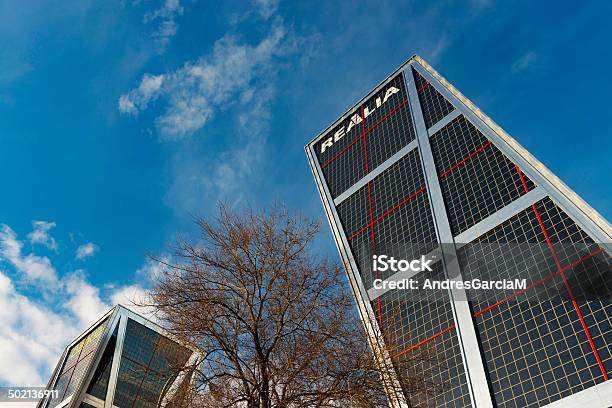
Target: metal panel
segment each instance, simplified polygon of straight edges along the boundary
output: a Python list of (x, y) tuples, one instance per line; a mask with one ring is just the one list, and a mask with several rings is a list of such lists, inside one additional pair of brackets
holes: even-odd
[[(419, 98), (414, 78), (410, 69), (410, 77), (406, 76), (407, 84), (417, 132), (417, 138), (427, 182), (428, 192), (439, 238), (439, 242), (443, 245), (442, 252), (447, 278), (453, 280), (461, 280), (461, 273), (456, 254), (451, 246), (454, 242), (450, 227), (438, 178), (438, 174), (431, 149), (429, 137), (419, 102)], [(465, 292), (461, 290), (451, 290), (450, 292), (454, 307), (453, 310), (461, 347), (463, 359), (470, 385), (472, 404), (477, 407), (492, 407), (493, 405), (489, 391), (483, 386), (487, 381), (483, 363), (480, 357), (478, 342)]]
[(544, 408), (574, 408), (578, 407), (599, 408), (609, 408), (612, 400), (612, 381), (607, 381), (574, 394), (541, 407)]
[(441, 129), (451, 122), (460, 115), (461, 115), (461, 111), (460, 111), (456, 109), (450, 113), (428, 129), (428, 134), (431, 136), (438, 132)]
[(545, 191), (540, 187), (536, 187), (535, 189), (522, 196), (501, 209), (455, 237), (455, 244), (457, 248), (472, 241), (493, 228), (509, 219), (531, 205), (544, 198), (546, 195)]
[(111, 408), (114, 399), (121, 357), (123, 350), (128, 317), (122, 313), (120, 315), (119, 327), (116, 346), (111, 367), (111, 372), (106, 397), (104, 404), (104, 408)]

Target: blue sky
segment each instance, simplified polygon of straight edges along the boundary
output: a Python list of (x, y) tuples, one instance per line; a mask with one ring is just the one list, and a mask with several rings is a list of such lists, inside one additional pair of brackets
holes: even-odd
[[(609, 2), (580, 2), (561, 8), (558, 2), (387, 2), (285, 2), (273, 0), (212, 2), (185, 0), (84, 1), (74, 0), (28, 2), (0, 0), (0, 185), (0, 319), (8, 329), (0, 334), (0, 384), (44, 383), (64, 344), (111, 304), (143, 295), (157, 269), (145, 259), (148, 254), (166, 255), (176, 235), (192, 235), (191, 216), (211, 214), (220, 198), (233, 205), (284, 203), (293, 211), (321, 219), (323, 214), (302, 146), (412, 54), (423, 57), (605, 217), (612, 218), (611, 148), (612, 82), (609, 77), (612, 7)], [(326, 227), (317, 247), (332, 256), (337, 256)]]

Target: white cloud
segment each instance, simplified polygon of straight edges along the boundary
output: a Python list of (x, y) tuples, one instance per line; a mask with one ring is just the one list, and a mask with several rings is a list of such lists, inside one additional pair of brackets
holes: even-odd
[(18, 292), (8, 276), (0, 270), (0, 319), (2, 326), (0, 333), (0, 384), (23, 385), (39, 386), (46, 383), (48, 374), (56, 363), (62, 350), (70, 340), (76, 336), (81, 328), (76, 325), (64, 316), (53, 311), (49, 308), (34, 302)]
[[(252, 102), (246, 102), (250, 97), (256, 96), (263, 85), (269, 81), (275, 69), (274, 59), (286, 54), (292, 46), (286, 39), (286, 32), (279, 19), (268, 36), (256, 45), (240, 44), (233, 36), (225, 36), (216, 42), (210, 55), (203, 57), (196, 61), (185, 63), (183, 67), (173, 72), (157, 76), (146, 74), (139, 87), (119, 97), (119, 108), (121, 112), (134, 114), (147, 108), (148, 103), (159, 97), (166, 101), (166, 111), (156, 119), (156, 125), (162, 138), (166, 140), (180, 139), (190, 135), (204, 126), (217, 110), (238, 104), (244, 109), (248, 109)], [(145, 83), (152, 83), (151, 86), (144, 86)]]
[(4, 259), (14, 266), (17, 271), (21, 273), (28, 282), (33, 283), (41, 283), (45, 285), (47, 289), (51, 289), (56, 286), (58, 281), (56, 272), (48, 257), (38, 256), (32, 253), (27, 255), (22, 255), (23, 243), (17, 239), (17, 234), (8, 226), (3, 223), (0, 227), (0, 260)]
[(37, 221), (32, 221), (33, 229), (27, 236), (31, 244), (38, 244), (43, 245), (57, 252), (58, 246), (56, 240), (48, 232), (56, 226), (55, 222)]
[(78, 247), (75, 252), (75, 258), (80, 260), (88, 258), (92, 256), (97, 252), (99, 251), (99, 246), (91, 242), (88, 243), (84, 244), (83, 244)]
[(65, 289), (68, 299), (63, 305), (64, 308), (71, 312), (72, 315), (77, 317), (84, 325), (92, 323), (112, 307), (112, 305), (102, 301), (100, 297), (100, 293), (98, 288), (88, 283), (85, 277), (84, 271), (80, 270), (72, 273), (64, 280)]
[[(19, 279), (14, 280), (0, 267), (0, 321), (2, 325), (0, 332), (0, 385), (25, 385), (38, 386), (45, 385), (62, 351), (70, 341), (97, 320), (113, 306), (119, 303), (154, 320), (151, 308), (136, 306), (147, 299), (147, 285), (151, 284), (151, 279), (144, 276), (157, 276), (160, 272), (159, 265), (151, 261), (146, 261), (142, 268), (137, 271), (136, 275), (144, 284), (134, 283), (120, 286), (106, 285), (104, 292), (89, 282), (85, 271), (80, 270), (58, 277), (50, 260), (32, 253), (24, 256), (22, 252), (24, 242), (19, 240), (16, 233), (8, 225), (0, 225), (0, 259), (26, 277), (29, 284), (32, 280), (45, 285), (27, 286), (27, 297), (22, 290)], [(44, 296), (35, 301), (36, 290), (42, 291)], [(54, 290), (50, 293), (46, 293), (49, 288)]]
[(119, 110), (124, 113), (135, 114), (142, 110), (146, 109), (149, 102), (154, 101), (159, 95), (162, 84), (164, 80), (164, 75), (153, 76), (146, 73), (142, 79), (139, 87), (120, 97), (119, 102)]
[(163, 52), (169, 43), (171, 38), (176, 35), (178, 28), (176, 21), (176, 18), (184, 12), (179, 0), (165, 0), (163, 5), (160, 8), (148, 13), (144, 17), (144, 22), (149, 23), (155, 21), (160, 21), (156, 31), (152, 34), (157, 44), (159, 52)]

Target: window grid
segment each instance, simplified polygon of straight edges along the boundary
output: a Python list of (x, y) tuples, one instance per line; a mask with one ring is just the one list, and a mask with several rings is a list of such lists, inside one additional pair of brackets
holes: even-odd
[(422, 188), (425, 184), (424, 176), (422, 171), (418, 149), (414, 149), (373, 180), (374, 188), (372, 192), (373, 208), (373, 215), (374, 219), (380, 218), (389, 209), (414, 192)]
[[(480, 237), (466, 247), (476, 247), (479, 251), (475, 257), (499, 264), (492, 268), (470, 269), (468, 265), (462, 265), (467, 280), (476, 277), (491, 279), (508, 277), (523, 266), (515, 258), (528, 260), (527, 277), (535, 285), (511, 301), (498, 301), (490, 307), (474, 314), (479, 337), (497, 404), (501, 407), (527, 407), (544, 405), (604, 381), (598, 361), (565, 284), (563, 273), (567, 269), (571, 286), (584, 281), (578, 277), (578, 270), (587, 268), (586, 260), (591, 259), (597, 268), (587, 267), (592, 272), (582, 275), (588, 279), (610, 273), (610, 259), (601, 249), (596, 256), (585, 256), (585, 251), (591, 251), (596, 247), (589, 243), (590, 239), (548, 197)], [(579, 305), (589, 317), (590, 329), (599, 346), (604, 363), (610, 365), (610, 349), (605, 346), (604, 336), (610, 332), (610, 315), (603, 302), (587, 300)], [(507, 248), (502, 244), (486, 246), (485, 242), (530, 243), (520, 246), (534, 253), (502, 253), (498, 248)], [(553, 254), (547, 244), (545, 230), (556, 251), (563, 250), (562, 269), (558, 269)], [(477, 272), (482, 270), (502, 272), (499, 276), (478, 276)], [(485, 302), (471, 301), (472, 310), (480, 310)], [(547, 276), (551, 278), (540, 284), (538, 280)], [(495, 248), (487, 254), (486, 248)], [(474, 294), (467, 292), (471, 300)], [(542, 222), (540, 226), (536, 211)], [(577, 242), (582, 245), (569, 245)], [(604, 322), (599, 325), (593, 321)]]
[[(446, 290), (435, 291), (431, 290), (416, 289), (412, 290), (398, 290), (388, 291), (379, 297), (383, 314), (384, 332), (386, 343), (389, 347), (389, 353), (393, 356), (397, 356), (410, 347), (426, 340), (454, 324), (450, 300)], [(421, 282), (428, 278), (434, 280), (444, 280), (444, 273), (441, 263), (437, 261), (432, 272), (427, 271), (419, 273), (413, 278)]]
[[(525, 279), (528, 286), (557, 271), (556, 266), (541, 230), (531, 208), (527, 208), (458, 250), (458, 255), (464, 279), (500, 280), (505, 279)], [(476, 314), (490, 305), (511, 295), (513, 291), (501, 291), (481, 292), (471, 289), (466, 291)]]
[[(365, 287), (370, 287), (376, 277), (371, 272), (371, 261), (374, 247), (383, 248), (382, 252), (386, 251), (395, 256), (410, 259), (432, 251), (438, 244), (427, 194), (414, 194), (413, 190), (424, 191), (424, 179), (417, 150), (409, 153), (380, 175), (370, 182), (370, 191), (374, 221), (370, 222), (368, 191), (368, 185), (364, 186), (337, 207), (339, 216), (350, 241), (353, 252), (360, 265), (360, 271)], [(411, 199), (391, 211), (389, 211), (390, 203), (397, 202), (407, 196)], [(374, 243), (368, 240), (372, 233), (374, 227)], [(387, 272), (377, 277), (385, 279)]]
[[(470, 406), (469, 390), (458, 343), (457, 334), (454, 330), (454, 320), (448, 291), (418, 290), (398, 290), (386, 292), (380, 298), (384, 327), (383, 333), (386, 344), (401, 378), (413, 392), (408, 396), (413, 406), (420, 407), (461, 407)], [(414, 277), (421, 282), (426, 279), (441, 280), (445, 278), (442, 264), (438, 262), (433, 266), (433, 272), (421, 272)]]
[(428, 129), (454, 110), (453, 105), (448, 101), (427, 81), (415, 70), (413, 69), (415, 84), (417, 89), (425, 123)]
[(348, 237), (350, 237), (364, 227), (370, 223), (369, 208), (367, 189), (367, 184), (337, 206), (338, 215), (344, 227), (344, 229)]
[[(420, 194), (375, 224), (375, 233), (377, 246), (383, 249), (381, 253), (387, 253), (401, 259), (413, 259), (429, 253), (438, 246), (436, 234), (431, 213), (429, 199), (426, 194)], [(381, 279), (385, 279), (391, 275), (391, 270), (379, 274)]]
[[(409, 383), (404, 387), (412, 391), (407, 396), (413, 407), (451, 407), (462, 408), (471, 406), (471, 402), (456, 331), (452, 330), (432, 340), (422, 347), (414, 349), (394, 360), (394, 364), (402, 379)], [(423, 381), (411, 381), (409, 380), (423, 378)]]
[(177, 374), (177, 368), (184, 365), (191, 353), (186, 349), (173, 341), (134, 321), (129, 318), (127, 326), (114, 401), (114, 405), (120, 408), (154, 408), (163, 386), (167, 381)]
[(332, 197), (335, 198), (366, 175), (365, 166), (365, 157), (362, 142), (358, 142), (349, 147), (345, 152), (323, 169), (324, 176), (327, 181)]
[(409, 143), (414, 140), (416, 136), (410, 113), (408, 109), (407, 104), (403, 104), (401, 108), (394, 114), (369, 131), (366, 136), (369, 158), (368, 156), (370, 172), (383, 163)]
[[(436, 133), (431, 139), (432, 150), (440, 176), (440, 183), (448, 214), (452, 232), (456, 236), (528, 192), (522, 188), (522, 183), (514, 165), (464, 117), (460, 116)], [(533, 181), (524, 176), (525, 182), (530, 190), (534, 187)], [(452, 163), (462, 163), (454, 167)]]

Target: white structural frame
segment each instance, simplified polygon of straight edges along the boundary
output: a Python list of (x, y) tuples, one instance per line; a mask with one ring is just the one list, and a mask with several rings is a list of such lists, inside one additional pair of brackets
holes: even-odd
[[(123, 349), (128, 318), (167, 338), (174, 340), (170, 333), (162, 327), (121, 305), (117, 305), (98, 320), (66, 347), (47, 385), (47, 389), (52, 389), (72, 347), (98, 327), (102, 323), (108, 319), (104, 332), (93, 356), (87, 367), (86, 374), (81, 381), (75, 392), (67, 396), (54, 408), (78, 408), (82, 401), (97, 408), (118, 408), (113, 404)], [(105, 401), (85, 392), (92, 378), (106, 348), (116, 328), (118, 330)], [(192, 352), (189, 361), (196, 359), (200, 354), (188, 345), (180, 344)], [(48, 406), (49, 398), (40, 400), (36, 408), (44, 408)], [(173, 384), (182, 378), (179, 374)]]
[[(370, 302), (383, 292), (364, 287), (353, 255), (336, 209), (339, 204), (413, 150), (418, 148), (425, 177), (437, 235), (440, 243), (451, 244), (457, 249), (547, 196), (564, 211), (588, 234), (611, 254), (612, 250), (612, 225), (599, 214), (516, 141), (456, 89), (419, 56), (414, 55), (304, 147), (330, 227), (348, 277), (369, 342), (375, 354), (390, 368), (389, 355), (383, 341)], [(428, 139), (439, 130), (462, 115), (480, 131), (505, 155), (513, 162), (535, 183), (537, 187), (457, 236), (452, 236)], [(375, 94), (400, 73), (404, 76), (408, 99), (408, 106), (412, 111), (417, 139), (410, 143), (334, 199), (331, 194), (315, 151), (316, 144), (341, 122), (357, 111), (362, 104)], [(472, 403), (476, 407), (493, 407), (494, 403), (487, 384), (484, 363), (477, 340), (473, 320), (466, 301), (456, 300), (451, 302)], [(414, 83), (412, 68), (417, 72), (454, 106), (454, 110), (428, 129), (425, 128), (421, 107)], [(569, 407), (578, 401), (587, 401), (594, 407), (612, 407), (612, 382), (608, 381), (552, 403), (551, 407)], [(396, 388), (385, 387), (389, 392), (389, 400), (392, 407), (402, 407), (406, 405), (405, 397), (398, 394)], [(460, 276), (456, 256), (449, 254), (450, 265), (445, 265), (447, 276)], [(397, 384), (397, 374), (394, 370), (388, 375), (393, 384)], [(465, 294), (450, 293), (451, 299), (465, 299)]]

